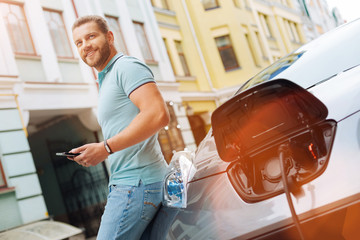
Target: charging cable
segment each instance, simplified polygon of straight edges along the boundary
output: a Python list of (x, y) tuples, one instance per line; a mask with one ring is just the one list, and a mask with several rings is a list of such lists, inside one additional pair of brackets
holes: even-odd
[[(281, 172), (283, 185), (284, 185), (284, 189), (289, 207), (290, 209), (293, 221), (298, 232), (301, 240), (305, 240), (303, 232), (301, 228), (300, 222), (296, 213), (292, 199), (290, 194), (291, 190), (290, 189), (294, 187), (290, 185), (296, 185), (296, 180), (293, 176), (289, 176), (289, 178), (286, 174), (286, 165), (285, 163), (286, 159), (285, 155), (288, 151), (288, 147), (285, 143), (279, 147), (279, 155)], [(289, 182), (290, 179), (290, 184)]]

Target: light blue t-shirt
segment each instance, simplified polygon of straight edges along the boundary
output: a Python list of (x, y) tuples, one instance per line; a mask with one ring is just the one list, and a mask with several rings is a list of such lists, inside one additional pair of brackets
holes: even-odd
[[(137, 59), (133, 57), (118, 54), (111, 59), (104, 70), (98, 73), (99, 91), (98, 114), (98, 120), (102, 130), (105, 139), (111, 138), (126, 128), (139, 112), (139, 110), (128, 97), (132, 92), (144, 84), (151, 82), (155, 82), (151, 70), (144, 64)], [(120, 184), (137, 186), (140, 180), (145, 184), (149, 184), (163, 180), (167, 165), (162, 154), (160, 146), (157, 140), (157, 133), (155, 135), (140, 143), (109, 155), (108, 160), (110, 164), (110, 178), (109, 185), (115, 185)]]

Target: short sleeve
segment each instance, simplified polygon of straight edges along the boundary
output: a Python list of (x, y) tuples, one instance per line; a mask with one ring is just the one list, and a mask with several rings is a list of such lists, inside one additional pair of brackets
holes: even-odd
[(147, 83), (151, 82), (155, 82), (153, 74), (149, 67), (135, 58), (130, 57), (126, 57), (123, 61), (119, 61), (117, 65), (118, 70), (119, 70), (117, 78), (118, 83), (123, 89), (126, 95), (128, 96), (135, 90), (141, 86)]

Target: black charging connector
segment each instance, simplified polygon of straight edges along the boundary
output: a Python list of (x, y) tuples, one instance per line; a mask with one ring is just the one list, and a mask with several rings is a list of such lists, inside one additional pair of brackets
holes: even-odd
[(278, 152), (279, 152), (280, 165), (281, 171), (282, 181), (284, 186), (284, 190), (294, 223), (297, 230), (299, 234), (300, 239), (303, 240), (305, 239), (304, 236), (299, 219), (296, 213), (292, 199), (290, 193), (296, 194), (294, 193), (301, 192), (301, 186), (297, 181), (294, 175), (287, 176), (286, 173), (286, 164), (285, 162), (287, 158), (286, 156), (290, 154), (289, 147), (287, 144), (282, 144), (279, 148)]

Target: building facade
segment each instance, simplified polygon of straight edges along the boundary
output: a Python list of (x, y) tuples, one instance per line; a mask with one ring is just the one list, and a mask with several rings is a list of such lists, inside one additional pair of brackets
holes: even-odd
[(85, 143), (103, 140), (96, 118), (98, 89), (96, 71), (82, 62), (72, 41), (71, 26), (77, 17), (90, 14), (97, 14), (106, 18), (116, 38), (116, 45), (118, 50), (138, 58), (146, 63), (154, 73), (155, 79), (166, 102), (171, 116), (170, 124), (159, 132), (159, 143), (168, 162), (174, 152), (187, 148), (193, 151), (196, 146), (186, 114), (186, 108), (183, 104), (178, 90), (179, 86), (175, 79), (150, 2), (146, 0), (108, 1), (93, 0), (89, 1), (73, 0), (0, 0), (0, 37), (1, 41), (0, 58), (0, 201), (0, 231), (31, 222), (51, 217), (86, 229), (86, 236), (96, 235), (107, 194), (108, 171), (106, 162), (90, 168), (82, 168), (64, 158), (56, 157), (55, 152), (65, 151)]
[(306, 37), (307, 41), (310, 41), (316, 38), (322, 34), (346, 22), (342, 18), (337, 8), (330, 9), (326, 1), (327, 0), (294, 0), (293, 2), (296, 7), (300, 10), (300, 14), (302, 19), (303, 27)]
[(228, 98), (232, 96), (239, 86), (260, 70), (286, 54), (299, 47), (307, 41), (303, 30), (300, 12), (292, 1), (282, 0), (273, 1), (261, 0), (201, 0), (197, 1), (185, 0), (151, 0), (153, 6), (157, 22), (170, 59), (176, 80), (180, 85), (179, 90), (183, 103), (187, 108), (187, 114), (193, 130), (195, 139), (198, 144), (210, 127), (210, 117), (213, 110)]

